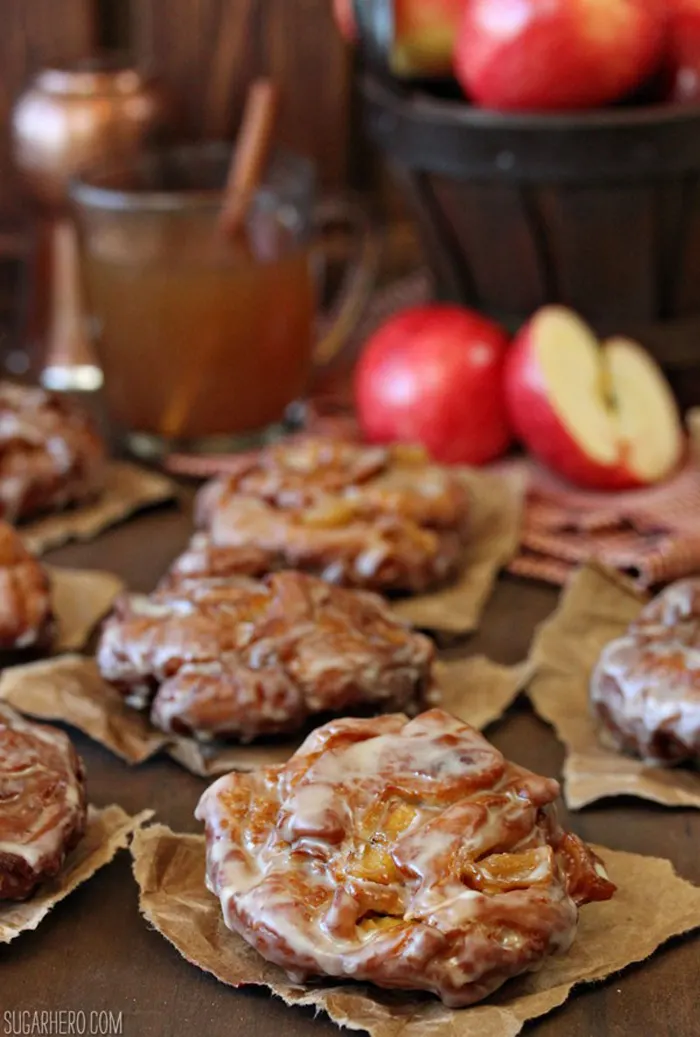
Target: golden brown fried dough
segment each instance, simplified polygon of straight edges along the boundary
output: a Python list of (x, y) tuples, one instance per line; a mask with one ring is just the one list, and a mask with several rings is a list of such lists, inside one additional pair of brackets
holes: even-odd
[(636, 622), (631, 624), (626, 634), (606, 646), (592, 675), (590, 688), (591, 702), (605, 740), (610, 741), (620, 750), (634, 754), (654, 765), (672, 765), (689, 762), (700, 763), (700, 579), (692, 578), (673, 583), (647, 605)]
[(14, 528), (0, 520), (0, 650), (16, 650), (30, 648), (50, 648), (54, 627), (48, 574), (40, 562), (27, 551)]
[(93, 498), (102, 488), (104, 476), (105, 448), (90, 418), (70, 400), (62, 396), (8, 382), (0, 382), (0, 516), (13, 523)]
[(165, 731), (247, 741), (264, 734), (295, 732), (313, 714), (354, 710), (414, 709), (424, 703), (432, 681), (433, 644), (395, 618), (381, 599), (370, 594), (336, 588), (305, 574), (284, 571), (259, 581), (246, 579), (192, 579), (146, 596), (124, 597), (104, 627), (97, 655), (101, 672), (138, 708), (150, 704), (153, 724)]
[(419, 592), (444, 582), (458, 572), (468, 535), (469, 493), (457, 472), (429, 463), (421, 449), (405, 447), (375, 447), (329, 438), (300, 436), (241, 458), (237, 471), (202, 488), (196, 507), (198, 522), (205, 528), (174, 566), (173, 575), (258, 575), (285, 567), (313, 573), (331, 583), (386, 592)]
[(314, 731), (286, 765), (221, 778), (202, 796), (196, 815), (206, 825), (208, 886), (221, 901), (225, 922), (269, 960), (284, 968), (295, 983), (326, 976), (374, 983), (381, 987), (434, 992), (449, 1006), (464, 1006), (484, 998), (512, 976), (538, 968), (549, 954), (567, 950), (575, 937), (579, 905), (608, 898), (615, 892), (600, 861), (583, 842), (559, 828), (554, 805), (559, 785), (511, 764), (474, 729), (437, 709), (409, 721), (405, 715), (336, 720)]
[(59, 872), (67, 854), (78, 842), (85, 831), (87, 811), (83, 765), (67, 736), (59, 730), (27, 721), (5, 707), (0, 706), (0, 900), (20, 900), (30, 896), (39, 884)]

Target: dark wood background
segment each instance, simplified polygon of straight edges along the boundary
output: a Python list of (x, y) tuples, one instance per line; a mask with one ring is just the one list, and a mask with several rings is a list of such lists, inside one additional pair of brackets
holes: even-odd
[(282, 87), (281, 136), (285, 144), (315, 157), (325, 186), (337, 186), (348, 182), (352, 120), (350, 56), (334, 27), (330, 0), (59, 0), (0, 0), (0, 116), (3, 134), (0, 164), (0, 212), (3, 224), (11, 226), (21, 212), (20, 198), (8, 155), (8, 127), (10, 107), (32, 74), (44, 65), (78, 59), (108, 48), (128, 52), (137, 63), (161, 76), (177, 100), (182, 133), (189, 138), (234, 136), (245, 89), (251, 77), (262, 72), (273, 75)]
[(176, 100), (182, 138), (234, 138), (246, 85), (254, 74), (273, 74), (283, 91), (280, 133), (283, 144), (310, 155), (317, 162), (323, 187), (332, 190), (351, 188), (374, 193), (379, 211), (388, 219), (403, 219), (403, 211), (388, 186), (388, 179), (360, 133), (352, 93), (352, 59), (333, 24), (331, 0), (0, 0), (0, 332), (19, 333), (12, 321), (21, 292), (21, 259), (29, 216), (12, 169), (9, 150), (9, 115), (14, 101), (35, 71), (47, 65), (75, 60), (106, 50), (119, 50), (130, 54), (135, 62), (161, 76)]

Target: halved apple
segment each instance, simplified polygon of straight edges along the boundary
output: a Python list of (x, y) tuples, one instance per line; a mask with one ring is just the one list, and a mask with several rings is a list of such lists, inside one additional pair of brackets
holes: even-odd
[(618, 490), (650, 485), (669, 476), (682, 460), (685, 444), (679, 412), (669, 386), (657, 364), (638, 343), (619, 337), (600, 344), (590, 328), (573, 312), (563, 307), (552, 306), (541, 309), (518, 334), (508, 355), (506, 367), (506, 398), (514, 430), (532, 454), (553, 470), (576, 485), (584, 488)]

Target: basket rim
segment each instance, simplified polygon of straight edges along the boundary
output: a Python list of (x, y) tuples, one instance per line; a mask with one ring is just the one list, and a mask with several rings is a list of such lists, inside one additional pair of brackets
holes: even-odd
[(581, 111), (551, 112), (501, 112), (468, 104), (462, 101), (436, 98), (419, 89), (410, 90), (390, 83), (373, 73), (366, 71), (361, 76), (362, 91), (368, 99), (401, 113), (410, 119), (460, 127), (468, 126), (485, 130), (539, 130), (554, 129), (587, 132), (594, 128), (607, 129), (667, 125), (676, 123), (700, 121), (700, 103), (659, 103), (617, 108), (604, 108)]

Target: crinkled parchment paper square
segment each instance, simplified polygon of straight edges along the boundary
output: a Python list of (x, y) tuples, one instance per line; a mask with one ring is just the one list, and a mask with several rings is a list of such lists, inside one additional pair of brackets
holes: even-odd
[(141, 509), (174, 499), (177, 493), (175, 485), (170, 479), (160, 474), (126, 462), (113, 461), (108, 465), (104, 489), (98, 498), (94, 501), (36, 519), (20, 526), (18, 530), (26, 547), (34, 553), (40, 554), (70, 541), (84, 541), (91, 540), (104, 530), (120, 522)]
[[(45, 720), (62, 721), (77, 728), (130, 763), (138, 764), (163, 750), (191, 772), (206, 778), (234, 770), (245, 770), (286, 761), (298, 747), (304, 737), (270, 739), (249, 745), (206, 744), (191, 738), (173, 738), (151, 727), (147, 716), (126, 705), (123, 699), (101, 676), (94, 660), (72, 653), (57, 658), (8, 669), (0, 675), (0, 699), (20, 711)], [(436, 663), (436, 680), (442, 691), (442, 706), (476, 727), (483, 728), (501, 715), (527, 683), (530, 673), (529, 664), (508, 668), (481, 657)]]
[(82, 648), (87, 642), (92, 631), (111, 608), (115, 599), (125, 588), (124, 582), (114, 574), (95, 570), (82, 570), (52, 566), (46, 566), (51, 583), (52, 604), (57, 623), (57, 634), (54, 646), (55, 651), (70, 651)]
[(78, 729), (132, 764), (142, 762), (167, 744), (167, 737), (150, 726), (146, 716), (126, 706), (120, 695), (102, 680), (94, 660), (79, 655), (68, 654), (56, 658), (7, 669), (0, 675), (0, 699), (19, 711), (42, 720), (64, 722)]
[(127, 847), (133, 833), (152, 816), (152, 811), (145, 811), (134, 817), (128, 815), (117, 804), (100, 809), (89, 806), (87, 831), (80, 842), (67, 858), (61, 871), (55, 878), (43, 884), (31, 899), (21, 902), (0, 902), (0, 943), (9, 943), (22, 932), (35, 929), (53, 907), (112, 860), (119, 850)]
[(464, 470), (464, 477), (469, 486), (472, 500), (471, 523), (471, 538), (464, 560), (464, 567), (458, 579), (443, 589), (392, 602), (392, 608), (398, 616), (418, 628), (453, 635), (467, 634), (477, 629), (494, 584), (501, 569), (505, 568), (518, 550), (526, 486), (525, 476), (515, 471), (499, 475), (473, 470)]
[(334, 1022), (351, 1029), (367, 1031), (376, 1037), (516, 1037), (526, 1021), (544, 1015), (565, 1002), (576, 985), (601, 980), (633, 963), (643, 961), (670, 938), (700, 927), (700, 889), (677, 877), (669, 861), (599, 849), (618, 891), (612, 901), (590, 905), (582, 909), (577, 939), (568, 954), (549, 959), (540, 972), (513, 980), (485, 1003), (461, 1010), (451, 1010), (432, 998), (384, 992), (362, 985), (326, 983), (306, 987), (290, 981), (282, 970), (264, 960), (238, 936), (224, 926), (218, 902), (204, 887), (205, 849), (203, 836), (177, 834), (158, 824), (136, 833), (132, 845), (135, 876), (140, 888), (140, 910), (147, 920), (191, 963), (234, 987), (248, 985), (265, 986), (288, 1004), (309, 1005), (325, 1010)]
[(700, 773), (689, 769), (653, 767), (602, 745), (598, 739), (595, 722), (589, 708), (589, 678), (600, 654), (607, 643), (623, 634), (630, 622), (636, 619), (648, 599), (626, 577), (595, 564), (590, 564), (576, 573), (562, 594), (558, 608), (537, 630), (531, 653), (533, 673), (527, 692), (538, 714), (553, 726), (568, 751), (564, 770), (566, 802), (570, 808), (578, 809), (605, 797), (620, 795), (636, 796), (666, 806), (700, 808)]

